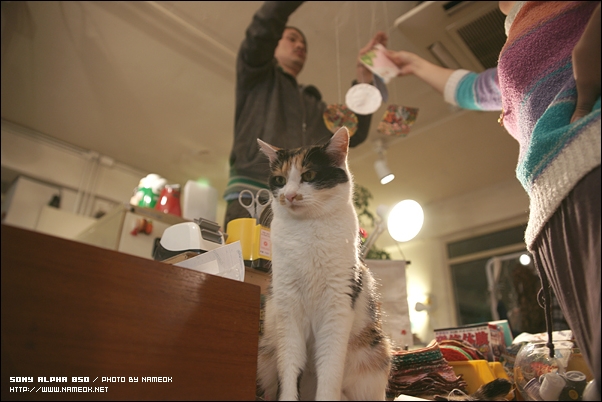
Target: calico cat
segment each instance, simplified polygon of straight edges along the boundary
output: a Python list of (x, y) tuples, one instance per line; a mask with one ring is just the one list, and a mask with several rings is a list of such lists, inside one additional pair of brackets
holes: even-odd
[(264, 332), (260, 339), (258, 363), (258, 386), (265, 391), (265, 399), (298, 400), (384, 400), (391, 366), (391, 343), (382, 330), (374, 277), (359, 258), (359, 225), (353, 202), (353, 182), (347, 163), (349, 136), (347, 129), (343, 127), (337, 131), (325, 145), (304, 147), (291, 150), (279, 149), (258, 139), (259, 146), (269, 159), (271, 174), (268, 183), (273, 194), (271, 231), (272, 253), (272, 280), (265, 307)]

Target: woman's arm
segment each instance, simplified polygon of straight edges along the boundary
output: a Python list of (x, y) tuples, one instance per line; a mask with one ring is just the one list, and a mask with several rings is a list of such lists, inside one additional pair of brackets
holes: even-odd
[(387, 55), (397, 66), (400, 69), (399, 76), (411, 75), (413, 74), (431, 86), (443, 95), (445, 86), (450, 76), (455, 70), (442, 67), (434, 64), (413, 53), (406, 51), (387, 51)]

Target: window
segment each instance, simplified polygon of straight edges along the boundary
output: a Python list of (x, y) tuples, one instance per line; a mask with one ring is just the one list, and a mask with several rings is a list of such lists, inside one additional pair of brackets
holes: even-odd
[[(526, 225), (521, 225), (510, 228), (448, 243), (447, 251), (453, 285), (459, 326), (507, 318), (514, 336), (523, 332), (534, 333), (546, 332), (544, 311), (537, 302), (537, 294), (541, 286), (539, 276), (532, 261), (526, 265), (519, 262), (519, 257), (523, 254), (529, 254), (526, 249), (523, 238)], [(552, 304), (555, 330), (569, 329), (554, 297)], [(498, 257), (499, 262), (497, 275), (488, 277), (487, 266), (493, 257)], [(492, 287), (496, 290), (493, 296), (490, 291)]]
[(458, 320), (458, 325), (465, 325), (493, 320), (486, 269), (487, 262), (491, 257), (512, 252), (525, 251), (524, 238), (524, 232), (526, 228), (525, 224), (498, 231), (452, 242), (447, 244), (447, 251), (450, 267)]

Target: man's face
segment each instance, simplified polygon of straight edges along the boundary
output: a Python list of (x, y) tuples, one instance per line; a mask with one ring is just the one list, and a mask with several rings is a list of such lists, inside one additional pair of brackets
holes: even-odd
[(281, 66), (286, 69), (292, 65), (295, 65), (298, 70), (300, 71), (305, 62), (307, 54), (305, 41), (301, 33), (294, 29), (289, 28), (284, 31), (282, 36), (275, 51), (275, 56)]

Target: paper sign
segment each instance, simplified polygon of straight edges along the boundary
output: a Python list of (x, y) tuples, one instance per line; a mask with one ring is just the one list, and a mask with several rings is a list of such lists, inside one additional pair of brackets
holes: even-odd
[(241, 242), (237, 241), (230, 244), (219, 247), (213, 250), (174, 264), (176, 266), (195, 270), (201, 272), (221, 276), (226, 278), (240, 281), (244, 281), (245, 270), (240, 243)]

